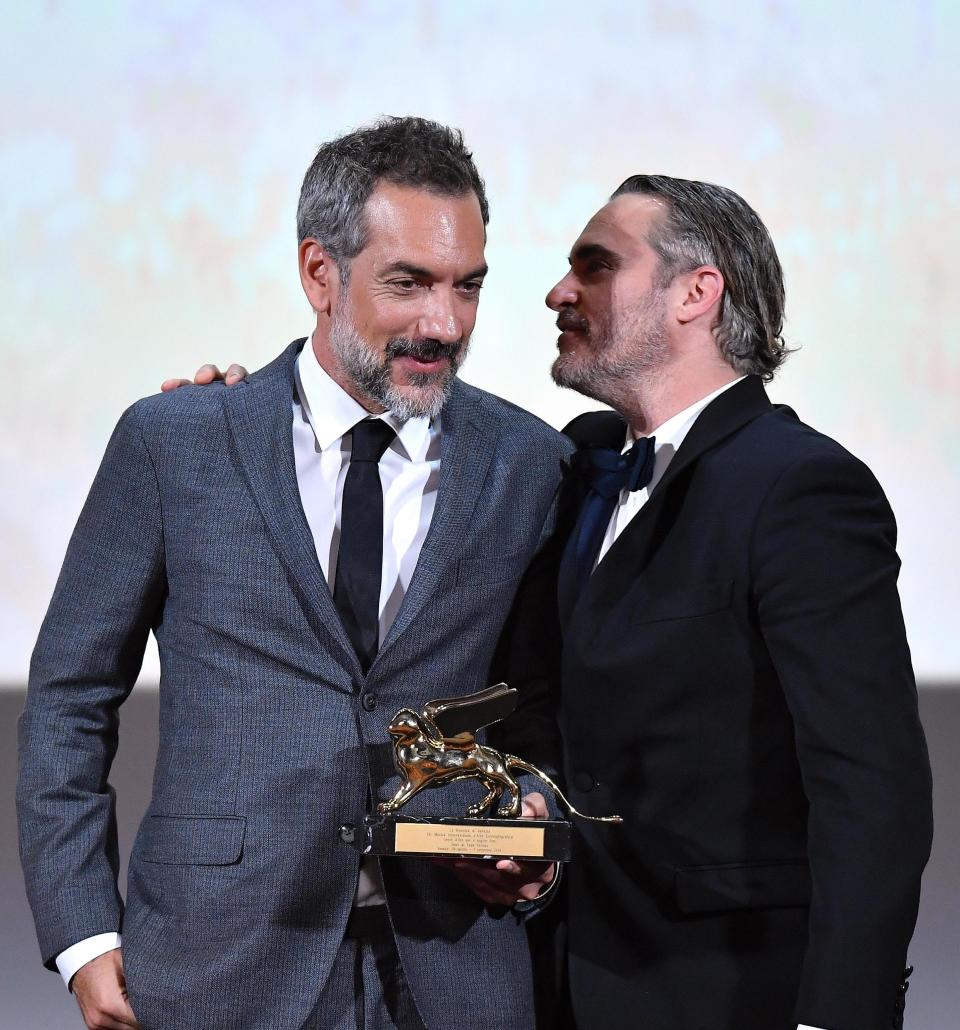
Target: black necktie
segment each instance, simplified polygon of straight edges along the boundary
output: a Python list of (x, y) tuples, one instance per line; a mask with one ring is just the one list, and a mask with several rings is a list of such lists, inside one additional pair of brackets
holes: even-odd
[(383, 495), (379, 472), (379, 461), (396, 434), (392, 428), (380, 419), (366, 419), (353, 426), (351, 457), (343, 488), (340, 538), (333, 598), (347, 633), (355, 649), (364, 672), (368, 670), (377, 652), (379, 631), (379, 604), (382, 570), (383, 524)]
[(575, 525), (562, 556), (559, 577), (559, 605), (562, 621), (568, 621), (576, 601), (594, 566), (620, 493), (626, 488), (632, 492), (647, 486), (652, 478), (655, 460), (655, 438), (637, 439), (627, 454), (605, 448), (589, 448), (578, 451), (573, 458), (573, 470), (587, 480), (587, 490)]

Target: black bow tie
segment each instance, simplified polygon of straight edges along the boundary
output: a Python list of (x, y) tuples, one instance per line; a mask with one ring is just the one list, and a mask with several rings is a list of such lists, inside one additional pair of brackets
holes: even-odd
[(561, 616), (564, 622), (568, 620), (578, 597), (593, 569), (619, 496), (623, 490), (636, 491), (650, 484), (655, 464), (655, 438), (639, 438), (626, 454), (607, 448), (583, 449), (575, 453), (572, 461), (573, 469), (586, 479), (587, 488), (576, 524), (564, 550), (559, 575), (559, 601)]
[(653, 475), (655, 460), (655, 437), (637, 439), (629, 451), (624, 454), (609, 448), (588, 448), (576, 452), (573, 459), (573, 468), (586, 478), (588, 489), (602, 497), (608, 499), (616, 497), (625, 489), (633, 492), (648, 485)]

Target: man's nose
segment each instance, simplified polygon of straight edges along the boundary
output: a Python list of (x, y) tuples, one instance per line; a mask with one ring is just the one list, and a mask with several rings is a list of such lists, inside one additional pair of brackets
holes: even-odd
[(434, 291), (429, 298), (427, 309), (423, 313), (418, 323), (418, 331), (421, 339), (435, 339), (448, 344), (458, 343), (463, 338), (464, 332), (463, 323), (457, 312), (453, 299), (440, 291)]
[(548, 293), (545, 299), (546, 306), (557, 312), (565, 305), (575, 305), (578, 300), (578, 294), (576, 289), (572, 272), (568, 272)]

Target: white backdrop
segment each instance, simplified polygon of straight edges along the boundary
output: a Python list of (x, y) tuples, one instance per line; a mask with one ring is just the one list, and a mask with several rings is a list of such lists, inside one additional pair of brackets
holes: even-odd
[[(786, 269), (789, 341), (799, 346), (771, 392), (870, 463), (891, 498), (901, 526), (902, 595), (918, 675), (926, 680), (960, 679), (960, 641), (954, 618), (960, 558), (955, 524), (960, 513), (960, 351), (953, 256), (960, 227), (958, 4), (943, 2), (747, 2), (710, 9), (694, 2), (488, 2), (326, 3), (82, 2), (8, 3), (0, 16), (0, 356), (4, 373), (0, 526), (0, 680), (20, 684), (72, 527), (112, 426), (127, 404), (206, 360), (261, 365), (311, 325), (297, 279), (294, 214), (300, 179), (319, 142), (383, 113), (426, 115), (461, 127), (487, 181), (492, 211), (488, 259), (491, 266), (466, 379), (520, 403), (558, 426), (589, 403), (553, 387), (547, 376), (556, 334), (542, 297), (565, 268), (567, 249), (589, 216), (625, 176), (642, 170), (712, 180), (741, 191), (770, 226)], [(157, 676), (150, 657), (143, 678)]]

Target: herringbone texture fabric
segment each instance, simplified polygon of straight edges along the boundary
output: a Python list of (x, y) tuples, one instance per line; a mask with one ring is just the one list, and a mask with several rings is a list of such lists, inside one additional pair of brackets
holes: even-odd
[[(397, 708), (487, 686), (492, 654), (522, 573), (549, 531), (553, 500), (569, 445), (530, 414), (460, 383), (444, 411), (441, 478), (436, 513), (401, 611), (364, 677), (323, 579), (297, 493), (291, 439), (292, 368), (299, 342), (240, 387), (187, 388), (141, 401), (125, 413), (112, 438), (77, 527), (33, 658), (27, 706), (20, 725), (21, 773), (18, 795), (24, 868), (44, 961), (84, 937), (122, 927), (130, 998), (144, 1030), (294, 1030), (309, 1021), (340, 943), (356, 885), (359, 856), (339, 838), (339, 826), (360, 821), (373, 799), (388, 797), (395, 787), (386, 723)], [(399, 950), (418, 1007), (427, 1027), (487, 1026), (527, 1028), (533, 1022), (524, 928), (513, 917), (492, 918), (472, 895), (428, 862), (395, 860), (383, 869)], [(157, 637), (162, 665), (160, 742), (153, 797), (131, 857), (126, 912), (115, 885), (115, 822), (107, 775), (116, 744), (119, 706), (132, 688), (150, 629)], [(476, 792), (467, 787), (458, 794), (424, 798), (420, 811), (465, 804)]]

